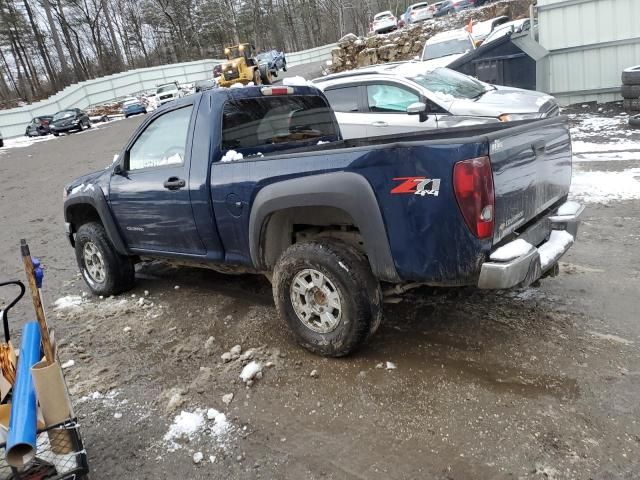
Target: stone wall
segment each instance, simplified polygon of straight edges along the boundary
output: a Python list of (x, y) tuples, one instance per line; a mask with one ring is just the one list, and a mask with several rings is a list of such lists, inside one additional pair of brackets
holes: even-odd
[(502, 15), (506, 15), (513, 19), (523, 18), (529, 15), (529, 6), (533, 0), (503, 0), (480, 8), (463, 11), (457, 14), (414, 24), (387, 34), (375, 35), (368, 37), (359, 37), (350, 33), (339, 40), (338, 46), (331, 51), (332, 59), (329, 71), (333, 73), (376, 64), (404, 60), (409, 60), (421, 54), (426, 40), (437, 33), (467, 26), (470, 20), (477, 22), (486, 20)]

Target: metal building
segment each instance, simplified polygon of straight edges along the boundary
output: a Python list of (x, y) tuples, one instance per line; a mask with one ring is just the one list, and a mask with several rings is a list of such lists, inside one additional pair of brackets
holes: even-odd
[(549, 53), (538, 67), (545, 74), (539, 80), (538, 89), (551, 93), (564, 105), (589, 101), (606, 102), (620, 100), (621, 71), (627, 67), (640, 64), (640, 0), (537, 0), (538, 26), (538, 41)]

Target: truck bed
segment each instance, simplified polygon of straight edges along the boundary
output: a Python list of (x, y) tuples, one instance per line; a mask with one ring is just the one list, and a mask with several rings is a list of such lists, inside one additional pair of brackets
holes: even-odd
[[(229, 244), (240, 235), (244, 235), (243, 243), (233, 242), (236, 247), (227, 252), (228, 260), (249, 262), (250, 240), (247, 228), (235, 228), (224, 206), (228, 194), (237, 195), (242, 205), (246, 205), (241, 216), (247, 227), (254, 200), (260, 190), (271, 184), (295, 177), (313, 176), (339, 172), (352, 172), (363, 176), (371, 187), (384, 220), (396, 270), (401, 279), (444, 285), (475, 284), (482, 264), (492, 250), (509, 239), (514, 232), (525, 229), (566, 198), (569, 190), (571, 174), (571, 155), (570, 138), (565, 116), (542, 120), (491, 124), (388, 136), (347, 140), (264, 153), (264, 157), (229, 163), (214, 163), (211, 172), (213, 203), (222, 241)], [(454, 165), (458, 162), (484, 156), (490, 157), (495, 194), (495, 217), (493, 239), (477, 239), (465, 225), (453, 190), (452, 177)], [(391, 192), (402, 178), (436, 179), (439, 185), (438, 191), (422, 195), (396, 195)]]

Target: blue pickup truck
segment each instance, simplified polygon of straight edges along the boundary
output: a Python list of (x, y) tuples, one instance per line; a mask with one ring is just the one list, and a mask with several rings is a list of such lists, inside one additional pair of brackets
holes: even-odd
[(109, 168), (77, 179), (64, 188), (66, 230), (84, 280), (94, 294), (108, 295), (126, 291), (134, 286), (134, 263), (147, 259), (160, 259), (227, 272), (255, 272), (271, 279), (276, 307), (303, 347), (325, 356), (345, 356), (367, 340), (381, 322), (383, 300), (415, 286), (475, 286), (485, 289), (505, 289), (528, 285), (544, 276), (557, 273), (557, 261), (575, 241), (582, 206), (567, 200), (571, 177), (571, 142), (565, 118), (482, 125), (343, 141), (335, 116), (323, 94), (311, 86), (267, 86), (212, 90), (180, 99), (152, 113), (139, 127)]

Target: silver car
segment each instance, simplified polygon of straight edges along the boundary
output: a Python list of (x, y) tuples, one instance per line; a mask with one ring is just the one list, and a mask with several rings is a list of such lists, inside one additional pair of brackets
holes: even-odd
[(312, 81), (316, 86), (323, 90), (336, 114), (344, 138), (368, 137), (438, 128), (455, 127), (494, 122), (501, 122), (542, 118), (559, 115), (559, 108), (554, 98), (543, 93), (515, 88), (488, 84), (468, 76), (446, 68), (431, 69), (422, 62), (404, 62), (376, 66), (328, 76)]

